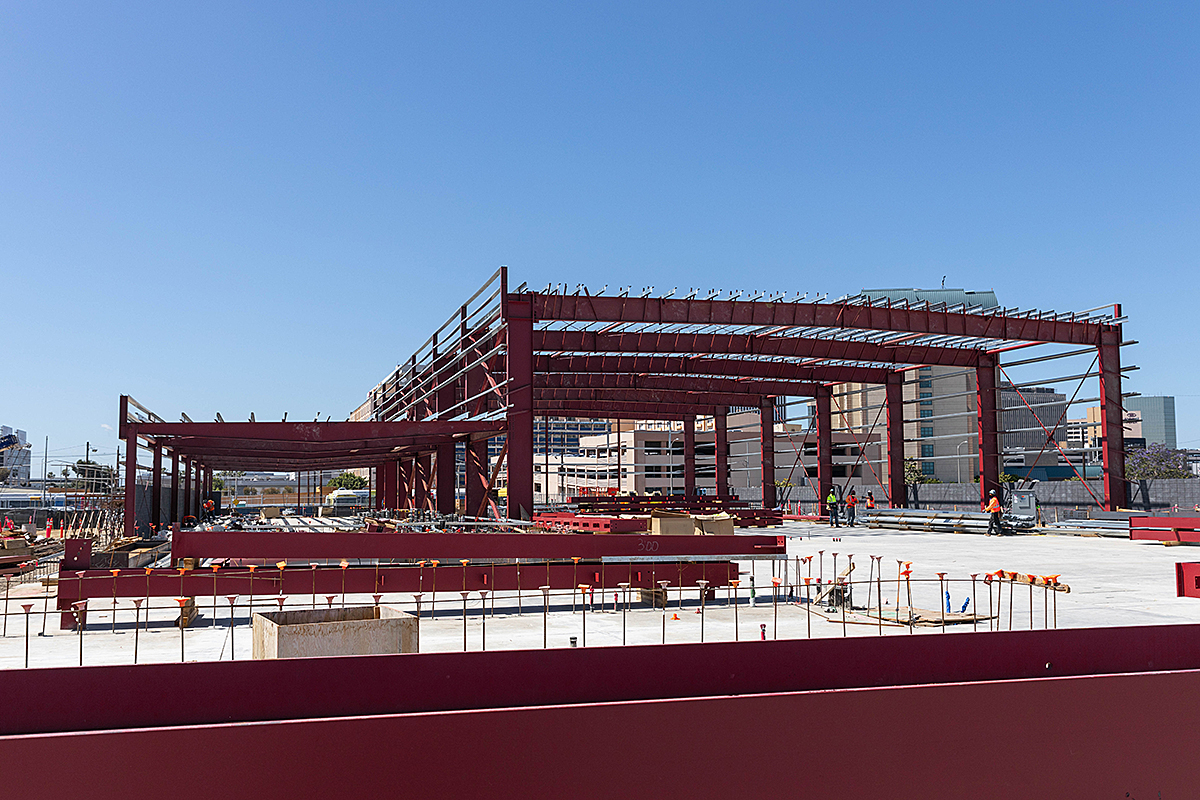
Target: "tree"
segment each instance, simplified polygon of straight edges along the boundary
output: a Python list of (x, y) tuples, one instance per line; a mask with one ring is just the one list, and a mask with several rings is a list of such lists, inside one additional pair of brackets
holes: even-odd
[(932, 475), (927, 475), (922, 472), (919, 463), (914, 459), (905, 459), (904, 464), (904, 480), (907, 485), (941, 483), (941, 481)]
[(354, 490), (367, 488), (368, 483), (365, 479), (358, 475), (350, 472), (343, 472), (328, 482), (327, 487)]
[(1186, 453), (1179, 450), (1174, 450), (1161, 443), (1153, 443), (1144, 449), (1130, 452), (1126, 461), (1126, 478), (1130, 480), (1187, 479), (1195, 477), (1188, 467)]
[(216, 491), (222, 491), (225, 486), (225, 482), (219, 473), (213, 477), (212, 482), (213, 489)]
[(6, 482), (11, 472), (9, 468), (0, 468), (0, 482)]

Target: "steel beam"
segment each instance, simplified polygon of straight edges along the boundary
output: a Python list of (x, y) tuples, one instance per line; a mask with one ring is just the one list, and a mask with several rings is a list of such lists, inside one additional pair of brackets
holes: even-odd
[(979, 350), (907, 345), (884, 345), (870, 342), (738, 334), (603, 333), (573, 330), (539, 330), (534, 332), (533, 346), (536, 351), (550, 353), (582, 352), (660, 354), (733, 354), (765, 357), (828, 358), (871, 363), (904, 364), (931, 364), (966, 367), (975, 365)]
[(689, 497), (696, 495), (696, 465), (695, 442), (695, 417), (690, 415), (684, 417), (683, 424), (684, 446), (683, 462), (684, 468), (684, 494)]
[(811, 397), (815, 392), (816, 383), (753, 378), (740, 379), (688, 376), (616, 373), (585, 374), (563, 373), (535, 374), (535, 391), (540, 396), (546, 395), (546, 390), (571, 389), (612, 389), (657, 391), (666, 390), (691, 393), (709, 393), (796, 396)]
[(715, 411), (714, 418), (716, 472), (716, 494), (721, 497), (729, 494), (728, 480), (729, 476), (729, 468), (728, 459), (729, 455), (728, 434), (727, 408), (723, 407)]
[(788, 328), (824, 328), (840, 330), (866, 330), (971, 337), (986, 339), (1049, 342), (1089, 345), (1097, 341), (1102, 329), (1114, 327), (1094, 322), (1013, 317), (998, 314), (970, 313), (873, 304), (760, 302), (749, 301), (597, 296), (529, 293), (521, 296), (531, 302), (535, 320), (554, 320), (703, 325), (735, 325)]
[(451, 443), (438, 446), (436, 464), (436, 509), (439, 514), (448, 515), (454, 514), (457, 496), (456, 491), (456, 445)]
[(155, 443), (152, 447), (152, 456), (151, 501), (150, 521), (152, 534), (162, 525), (161, 517), (162, 473), (162, 447)]
[(488, 441), (470, 442), (466, 445), (465, 460), (465, 477), (466, 481), (465, 492), (465, 513), (472, 516), (477, 514), (480, 507), (484, 502), (489, 474)]
[(976, 372), (980, 470), (979, 481), (982, 505), (986, 505), (990, 492), (994, 490), (999, 495), (1001, 490), (1000, 479), (1000, 467), (1001, 453), (997, 404), (997, 362), (994, 356), (987, 354), (981, 354)]
[(504, 314), (507, 321), (508, 346), (507, 351), (508, 404), (507, 419), (507, 518), (531, 520), (534, 507), (533, 474), (534, 460), (534, 428), (535, 400), (533, 362), (533, 320), (528, 300), (506, 295)]
[(430, 454), (424, 453), (416, 456), (414, 460), (414, 508), (422, 510), (432, 510), (432, 504), (430, 494), (430, 488), (432, 468), (432, 462)]
[(173, 524), (181, 522), (183, 514), (181, 513), (180, 500), (180, 474), (179, 455), (177, 451), (172, 450), (171, 455), (171, 469), (172, 475), (171, 480), (170, 507), (169, 522)]
[(280, 559), (435, 559), (487, 558), (555, 559), (645, 556), (648, 551), (656, 557), (734, 556), (784, 554), (785, 537), (762, 534), (728, 536), (666, 537), (643, 535), (602, 536), (580, 533), (410, 533), (354, 532), (320, 533), (183, 530), (174, 536), (172, 542), (172, 561), (182, 558), (216, 558), (267, 559), (273, 563)]
[(652, 403), (673, 404), (681, 406), (757, 406), (760, 395), (748, 392), (738, 393), (693, 392), (645, 389), (597, 389), (578, 388), (574, 389), (536, 389), (535, 394), (535, 403), (562, 401), (582, 401), (600, 404), (639, 404)]
[(136, 476), (138, 452), (138, 425), (131, 423), (126, 423), (125, 428), (126, 436), (125, 440), (126, 448), (124, 512), (124, 536), (128, 538), (136, 535)]
[(887, 421), (887, 471), (888, 491), (891, 508), (904, 508), (908, 506), (907, 497), (907, 487), (904, 471), (905, 450), (904, 445), (904, 415), (903, 376), (899, 373), (890, 373), (885, 389)]
[(880, 384), (885, 383), (889, 370), (845, 365), (802, 365), (794, 362), (720, 358), (703, 356), (567, 355), (536, 355), (535, 360), (535, 373), (582, 373), (603, 374), (612, 373), (651, 374), (758, 378), (806, 383), (837, 383), (846, 382)]
[(777, 495), (775, 481), (775, 445), (774, 414), (775, 406), (773, 397), (761, 398), (759, 405), (761, 458), (762, 464), (762, 501), (764, 509), (774, 509), (777, 505)]
[(832, 472), (833, 468), (832, 457), (832, 391), (827, 387), (823, 387), (815, 397), (817, 440), (817, 474), (820, 506), (828, 515), (829, 511), (826, 500), (834, 484)]
[(1101, 433), (1102, 437), (1101, 445), (1104, 468), (1104, 485), (1106, 506), (1109, 511), (1115, 511), (1128, 506), (1128, 486), (1125, 473), (1124, 416), (1121, 389), (1120, 354), (1121, 332), (1118, 325), (1115, 330), (1105, 330), (1100, 338), (1099, 353)]

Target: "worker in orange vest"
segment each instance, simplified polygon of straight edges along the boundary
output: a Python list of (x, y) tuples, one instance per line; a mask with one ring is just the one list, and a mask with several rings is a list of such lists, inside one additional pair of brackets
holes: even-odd
[(1002, 513), (1002, 509), (995, 489), (989, 491), (989, 499), (984, 510), (990, 514), (987, 535), (992, 535), (995, 528), (995, 535), (1002, 535), (1001, 517)]
[(855, 490), (852, 488), (845, 502), (846, 506), (846, 516), (848, 527), (855, 527), (855, 520), (856, 508), (858, 501)]
[(876, 507), (876, 502), (872, 491), (868, 491), (866, 499), (866, 506), (868, 510), (875, 509)]
[(215, 509), (215, 504), (210, 498), (204, 502), (203, 506), (205, 519), (212, 519)]

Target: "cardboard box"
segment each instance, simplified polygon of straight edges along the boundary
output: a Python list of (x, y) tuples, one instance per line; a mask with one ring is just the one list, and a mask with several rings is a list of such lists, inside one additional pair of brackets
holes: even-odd
[(696, 531), (695, 523), (690, 515), (677, 513), (656, 511), (651, 516), (651, 533), (655, 535), (694, 535)]
[(693, 518), (697, 534), (730, 536), (734, 535), (735, 520), (730, 514), (715, 514), (711, 515), (698, 515)]

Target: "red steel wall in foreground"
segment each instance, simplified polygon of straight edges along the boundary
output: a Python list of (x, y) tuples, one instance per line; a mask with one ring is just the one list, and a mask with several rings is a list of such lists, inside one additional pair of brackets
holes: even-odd
[(449, 654), (437, 654), (36, 670), (0, 674), (20, 690), (8, 694), (0, 725), (0, 753), (6, 795), (105, 797), (428, 797), (920, 797), (1192, 797), (1200, 772), (1191, 754), (1200, 743), (1194, 712), (1200, 697), (1200, 626), (1149, 627)]

